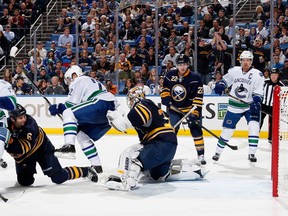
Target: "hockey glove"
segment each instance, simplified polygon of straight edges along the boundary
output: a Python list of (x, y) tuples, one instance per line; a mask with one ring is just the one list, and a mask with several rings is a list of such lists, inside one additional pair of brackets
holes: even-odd
[(66, 106), (62, 103), (58, 103), (60, 104), (54, 104), (49, 107), (49, 111), (52, 116), (56, 116), (58, 114), (62, 114), (66, 108)]
[(250, 115), (251, 120), (253, 120), (259, 122), (260, 120), (261, 103), (261, 98), (257, 96), (254, 96), (253, 99), (253, 103), (250, 104), (250, 108), (251, 116)]
[(219, 95), (223, 95), (225, 92), (225, 88), (226, 90), (227, 86), (225, 82), (221, 80), (222, 81), (220, 81), (215, 84), (215, 88), (214, 89), (215, 93)]
[(193, 110), (191, 114), (192, 115), (189, 115), (186, 119), (187, 123), (189, 127), (193, 127), (198, 124), (199, 124), (199, 111), (195, 110)]
[(122, 113), (119, 111), (114, 111), (108, 110), (107, 115), (106, 115), (108, 119), (109, 124), (117, 130), (121, 132), (125, 132), (130, 126), (129, 121), (126, 117), (125, 119), (124, 113)]

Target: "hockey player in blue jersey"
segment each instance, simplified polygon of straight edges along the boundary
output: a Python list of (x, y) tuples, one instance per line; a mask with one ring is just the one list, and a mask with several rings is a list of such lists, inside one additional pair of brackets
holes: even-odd
[[(203, 84), (200, 77), (196, 74), (190, 71), (189, 67), (190, 63), (190, 60), (188, 56), (182, 54), (177, 57), (176, 61), (176, 65), (177, 69), (171, 71), (165, 76), (162, 91), (160, 95), (162, 100), (162, 104), (168, 107), (170, 119), (173, 126), (183, 117), (183, 113), (188, 113), (194, 106), (198, 107), (193, 111), (188, 119), (188, 126), (193, 137), (199, 161), (202, 165), (206, 165), (206, 161), (204, 157), (204, 142), (202, 128), (198, 126), (195, 122), (196, 121), (200, 122), (202, 117), (201, 115), (202, 111), (203, 99)], [(177, 134), (179, 129), (179, 125), (175, 129)]]
[[(122, 190), (129, 190), (135, 188), (142, 175), (144, 175), (155, 181), (165, 181), (167, 178), (171, 180), (176, 180), (180, 177), (187, 177), (190, 179), (202, 178), (201, 167), (186, 160), (172, 160), (175, 154), (177, 146), (177, 138), (174, 129), (170, 123), (169, 118), (165, 112), (158, 107), (155, 103), (148, 99), (146, 99), (142, 88), (137, 86), (130, 90), (127, 95), (127, 102), (130, 110), (127, 116), (130, 123), (137, 131), (140, 142), (141, 143), (133, 145), (123, 151), (120, 157), (118, 167), (118, 175), (111, 175), (105, 185), (107, 187), (111, 189)], [(120, 128), (125, 129), (130, 124), (123, 121), (114, 122)], [(189, 176), (181, 175), (172, 175), (182, 173), (182, 167)]]
[[(0, 80), (0, 134), (5, 132), (3, 131), (7, 130), (5, 129), (7, 126), (7, 120), (4, 110), (14, 110), (16, 107), (17, 102), (16, 101), (16, 96), (12, 88), (12, 85), (9, 83), (3, 80)], [(7, 164), (2, 158), (4, 151), (4, 144), (6, 141), (6, 137), (4, 136), (0, 136), (0, 166), (4, 168), (8, 167), (7, 166)]]
[[(63, 114), (64, 141), (64, 145), (59, 149), (54, 150), (57, 157), (70, 158), (75, 158), (75, 145), (76, 137), (84, 153), (90, 162), (92, 166), (94, 166), (98, 173), (102, 173), (102, 165), (96, 148), (94, 142), (100, 139), (111, 127), (110, 123), (107, 116), (110, 112), (115, 111), (117, 103), (114, 95), (107, 91), (104, 85), (98, 81), (88, 76), (83, 76), (82, 69), (76, 65), (72, 65), (66, 72), (64, 76), (65, 81), (69, 86), (69, 93), (65, 104), (52, 104), (49, 108), (51, 115)], [(113, 119), (112, 124), (113, 126)]]
[(5, 147), (6, 151), (14, 158), (15, 162), (17, 178), (18, 183), (23, 186), (30, 186), (35, 182), (34, 175), (36, 172), (36, 163), (39, 164), (44, 174), (45, 175), (49, 176), (53, 183), (60, 184), (68, 180), (75, 179), (82, 177), (88, 177), (91, 181), (96, 182), (99, 180), (96, 172), (93, 167), (78, 167), (74, 166), (62, 168), (58, 160), (54, 155), (54, 147), (41, 127), (39, 127), (33, 117), (27, 114), (25, 108), (19, 104), (18, 104), (16, 109), (9, 111), (9, 115), (7, 128), (3, 128), (0, 132), (1, 137), (6, 137)]
[(223, 129), (217, 144), (216, 151), (212, 158), (214, 161), (218, 161), (225, 147), (225, 143), (222, 141), (228, 142), (233, 134), (237, 124), (242, 117), (245, 117), (249, 128), (248, 137), (249, 148), (248, 159), (251, 162), (257, 162), (256, 153), (258, 145), (259, 137), (261, 115), (261, 102), (263, 97), (264, 79), (262, 72), (252, 67), (252, 64), (254, 56), (250, 51), (243, 51), (240, 56), (240, 62), (241, 66), (236, 66), (228, 70), (228, 73), (224, 75), (221, 81), (216, 84), (214, 92), (222, 96), (227, 88), (231, 88), (230, 93), (231, 96), (228, 101), (229, 105), (223, 121)]

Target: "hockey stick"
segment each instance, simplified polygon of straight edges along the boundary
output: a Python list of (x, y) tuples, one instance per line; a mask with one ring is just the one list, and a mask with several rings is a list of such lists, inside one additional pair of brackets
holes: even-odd
[[(244, 146), (245, 145), (234, 146), (229, 144), (222, 139), (210, 130), (204, 126), (195, 119), (193, 119), (195, 124), (199, 127), (200, 127), (209, 133), (218, 140), (221, 140), (222, 144), (223, 143), (233, 150), (239, 150), (245, 147), (246, 147), (246, 145)], [(176, 107), (172, 105), (171, 104), (172, 109), (182, 114), (183, 115), (185, 114)], [(181, 121), (184, 117), (184, 119), (190, 115), (186, 116), (188, 113), (179, 121)]]
[[(29, 80), (34, 87), (44, 99), (48, 104), (50, 107), (52, 104), (48, 99), (43, 93), (31, 79), (28, 75), (26, 71), (27, 70), (25, 70), (19, 66), (19, 65), (15, 59), (15, 56), (18, 49), (16, 46), (13, 46), (10, 51), (10, 56), (13, 61), (16, 65), (25, 75)], [(60, 119), (63, 120), (62, 116), (59, 113), (57, 114)]]
[[(245, 104), (250, 105), (249, 103), (238, 98), (232, 95), (228, 92), (226, 92), (227, 96), (228, 96), (236, 100)], [(261, 112), (272, 117), (273, 117), (272, 114), (272, 113), (267, 112), (261, 109)], [(288, 121), (287, 121), (282, 118), (280, 118), (280, 120), (287, 124), (288, 122)]]
[[(249, 105), (251, 104), (239, 98), (237, 98), (237, 97), (232, 95), (228, 92), (226, 92), (227, 96), (228, 96), (238, 101), (247, 105)], [(272, 114), (262, 110), (260, 111), (270, 116), (272, 116)]]
[(4, 201), (5, 202), (7, 202), (9, 200), (6, 198), (0, 193), (0, 199)]

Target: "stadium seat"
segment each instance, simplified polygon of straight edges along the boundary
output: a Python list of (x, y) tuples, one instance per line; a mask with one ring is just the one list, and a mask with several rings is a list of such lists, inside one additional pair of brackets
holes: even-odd
[(60, 36), (60, 34), (51, 34), (51, 41), (56, 41), (57, 43)]
[(240, 27), (245, 29), (246, 27), (247, 29), (247, 24), (245, 23), (239, 23), (235, 24), (240, 28)]
[(254, 23), (248, 23), (248, 28), (253, 28), (251, 27), (257, 28), (257, 23), (256, 22)]
[(184, 25), (179, 24), (181, 25), (174, 25), (174, 27), (178, 32), (185, 27), (182, 26)]
[(136, 47), (136, 45), (137, 45), (135, 40), (124, 40), (123, 43), (123, 45), (128, 44), (130, 44), (131, 47)]

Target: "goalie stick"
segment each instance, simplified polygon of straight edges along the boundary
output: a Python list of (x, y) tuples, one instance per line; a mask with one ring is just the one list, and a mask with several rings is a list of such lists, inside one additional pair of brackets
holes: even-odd
[[(13, 61), (16, 65), (25, 75), (29, 80), (33, 86), (35, 88), (48, 104), (50, 106), (52, 105), (50, 101), (48, 99), (43, 93), (31, 79), (28, 75), (26, 71), (27, 70), (25, 70), (19, 66), (19, 65), (15, 59), (15, 56), (18, 49), (16, 46), (11, 47), (10, 56)], [(63, 120), (62, 116), (59, 113), (57, 114), (60, 119)]]
[(0, 192), (0, 199), (4, 201), (5, 203), (9, 202), (9, 203), (14, 200), (17, 199), (22, 196), (25, 192), (25, 190), (20, 190), (22, 191), (16, 192), (15, 196), (8, 198), (4, 197)]
[[(218, 136), (210, 130), (204, 126), (196, 120), (194, 120), (194, 122), (196, 125), (200, 127), (206, 131), (218, 140), (220, 140), (231, 149), (234, 150), (239, 150), (247, 146), (246, 144), (241, 144), (237, 146), (231, 145), (226, 142), (223, 140)], [(169, 107), (171, 107), (176, 111), (180, 113), (185, 116), (178, 122), (179, 124), (177, 126), (187, 117), (191, 114), (192, 110), (191, 112), (192, 108), (187, 114), (184, 113), (181, 111), (176, 107), (172, 105)], [(189, 112), (189, 115), (186, 115), (188, 114)], [(176, 129), (176, 124), (175, 127)]]

